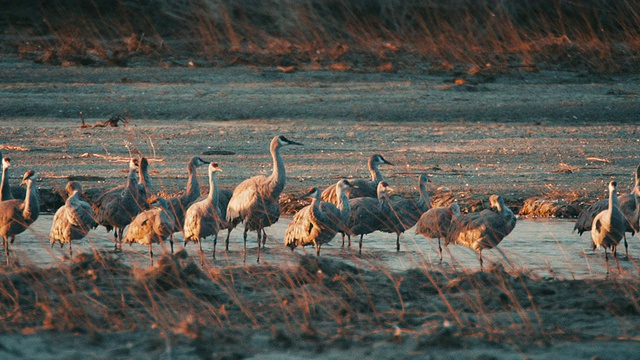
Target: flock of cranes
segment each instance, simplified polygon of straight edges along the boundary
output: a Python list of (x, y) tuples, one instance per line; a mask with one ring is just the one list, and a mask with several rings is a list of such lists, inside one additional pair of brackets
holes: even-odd
[[(122, 243), (138, 243), (149, 247), (150, 262), (153, 266), (153, 244), (159, 244), (169, 239), (173, 253), (173, 233), (183, 232), (185, 245), (193, 241), (199, 244), (200, 260), (204, 263), (202, 241), (209, 236), (214, 236), (213, 258), (215, 259), (218, 232), (227, 229), (225, 246), (228, 251), (230, 233), (238, 224), (243, 223), (244, 257), (246, 262), (246, 245), (248, 231), (256, 231), (258, 245), (257, 262), (267, 237), (265, 229), (278, 221), (280, 214), (279, 198), (286, 184), (286, 170), (280, 151), (285, 146), (302, 144), (277, 135), (269, 143), (274, 166), (270, 176), (255, 176), (241, 182), (233, 191), (218, 189), (217, 174), (223, 171), (220, 166), (195, 156), (187, 163), (188, 179), (185, 191), (182, 195), (166, 199), (153, 193), (147, 158), (132, 159), (124, 185), (105, 191), (92, 205), (82, 200), (82, 184), (71, 180), (66, 187), (68, 198), (55, 214), (50, 232), (50, 244), (69, 244), (69, 254), (73, 257), (72, 242), (83, 239), (90, 230), (102, 225), (109, 231), (113, 230), (115, 250), (120, 251)], [(396, 251), (400, 250), (400, 234), (415, 226), (416, 233), (430, 239), (438, 239), (439, 258), (442, 262), (442, 239), (446, 245), (454, 243), (476, 250), (481, 269), (483, 265), (482, 251), (497, 246), (516, 226), (516, 217), (498, 194), (489, 197), (489, 209), (463, 215), (456, 201), (447, 206), (433, 208), (425, 185), (430, 181), (425, 173), (418, 176), (419, 200), (391, 201), (388, 194), (392, 189), (380, 173), (379, 165), (393, 165), (378, 154), (373, 154), (368, 162), (371, 179), (341, 180), (322, 191), (315, 186), (301, 197), (312, 199), (311, 203), (295, 214), (284, 235), (284, 245), (294, 250), (298, 246), (314, 246), (318, 257), (322, 247), (341, 232), (343, 248), (346, 235), (351, 246), (351, 236), (359, 236), (359, 250), (361, 254), (364, 235), (379, 231), (396, 234)], [(623, 238), (626, 244), (625, 232), (635, 233), (639, 226), (640, 164), (635, 173), (635, 187), (631, 193), (617, 198), (615, 181), (609, 184), (609, 200), (598, 201), (581, 212), (574, 229), (580, 233), (591, 231), (593, 249), (604, 247), (608, 270), (607, 248), (615, 255), (617, 246)], [(8, 173), (11, 163), (9, 158), (2, 158), (2, 180), (0, 184), (0, 231), (7, 263), (10, 264), (9, 247), (17, 235), (25, 231), (39, 216), (38, 190), (36, 184), (36, 173), (31, 170), (25, 173), (22, 182), (27, 187), (24, 199), (14, 199), (10, 190)], [(201, 190), (197, 177), (197, 167), (208, 166), (209, 194), (197, 202)]]

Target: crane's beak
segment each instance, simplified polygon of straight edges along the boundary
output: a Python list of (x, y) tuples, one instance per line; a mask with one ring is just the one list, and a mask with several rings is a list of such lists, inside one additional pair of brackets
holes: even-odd
[(290, 140), (287, 139), (288, 146), (289, 145), (294, 145), (305, 146), (301, 143)]

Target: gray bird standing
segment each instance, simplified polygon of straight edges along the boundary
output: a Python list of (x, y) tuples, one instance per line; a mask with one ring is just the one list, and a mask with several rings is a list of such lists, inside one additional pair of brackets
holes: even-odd
[(95, 215), (90, 205), (81, 199), (82, 190), (82, 186), (79, 182), (71, 181), (66, 184), (66, 190), (68, 197), (64, 205), (57, 210), (54, 216), (52, 226), (50, 232), (50, 243), (52, 248), (57, 241), (63, 247), (65, 243), (69, 243), (69, 254), (71, 258), (73, 257), (72, 240), (80, 240), (84, 238), (90, 230), (97, 227), (98, 223), (96, 222)]
[(627, 222), (623, 214), (620, 210), (620, 203), (616, 191), (617, 185), (615, 181), (611, 181), (608, 186), (609, 191), (608, 208), (602, 211), (596, 215), (593, 221), (591, 232), (593, 250), (603, 247), (605, 251), (605, 258), (607, 266), (607, 274), (609, 271), (607, 248), (611, 248), (616, 263), (618, 263), (616, 256), (616, 249), (624, 234)]
[[(386, 221), (391, 217), (392, 213), (389, 203), (387, 192), (391, 190), (389, 186), (385, 181), (381, 181), (378, 185), (377, 190), (378, 198), (364, 197), (349, 199), (351, 209), (351, 213), (349, 218), (347, 224), (352, 234), (359, 235), (359, 253), (362, 253), (363, 236), (381, 229), (389, 227)], [(348, 235), (349, 247), (351, 244), (350, 235)]]
[[(197, 168), (204, 165), (209, 164), (209, 162), (204, 160), (197, 156), (193, 156), (187, 164), (188, 180), (184, 194), (167, 199), (170, 210), (175, 220), (173, 232), (183, 232), (185, 214), (186, 210), (191, 204), (197, 200), (201, 192), (201, 188), (197, 176)], [(173, 237), (171, 234), (170, 239), (171, 252), (174, 253), (173, 244)]]
[[(2, 178), (0, 182), (0, 201), (4, 201), (14, 199), (10, 188), (9, 181), (9, 169), (11, 166), (10, 158), (6, 157), (2, 157)], [(0, 152), (0, 158), (2, 155)]]
[(452, 223), (457, 217), (461, 215), (460, 208), (456, 201), (447, 207), (440, 207), (432, 208), (422, 214), (416, 225), (416, 233), (421, 235), (428, 239), (438, 238), (438, 247), (440, 259), (442, 263), (442, 252), (441, 239), (445, 239)]
[[(350, 182), (352, 186), (347, 193), (349, 199), (353, 198), (366, 197), (377, 198), (377, 187), (379, 183), (384, 180), (382, 174), (379, 169), (379, 165), (385, 164), (392, 165), (392, 163), (387, 161), (381, 154), (373, 154), (368, 161), (368, 168), (371, 175), (371, 180), (359, 179), (353, 180)], [(332, 185), (325, 189), (322, 193), (322, 201), (333, 203), (337, 205), (338, 199), (336, 193), (336, 188)]]
[[(629, 232), (632, 236), (639, 230), (640, 214), (640, 205), (638, 205), (640, 196), (640, 165), (637, 166), (634, 176), (635, 180), (633, 189), (630, 193), (619, 197), (620, 209), (626, 219), (625, 232)], [(591, 231), (594, 218), (598, 214), (608, 208), (609, 204), (608, 198), (596, 202), (582, 211), (579, 215), (574, 226), (573, 232), (577, 231), (580, 236), (586, 231)], [(626, 254), (628, 257), (628, 244), (626, 239), (626, 235), (623, 236)]]
[(284, 240), (284, 245), (290, 247), (292, 251), (298, 246), (314, 245), (316, 249), (316, 255), (320, 256), (320, 250), (322, 245), (331, 241), (338, 232), (350, 232), (346, 224), (349, 218), (351, 210), (349, 200), (346, 195), (346, 191), (351, 185), (346, 179), (342, 179), (335, 185), (338, 196), (338, 204), (337, 206), (332, 203), (321, 201), (320, 197), (321, 195), (318, 188), (312, 188), (302, 197), (312, 197), (312, 203), (306, 206), (296, 213), (285, 231)]
[(279, 197), (286, 185), (286, 175), (284, 163), (280, 153), (281, 147), (291, 145), (302, 145), (283, 136), (275, 136), (270, 142), (270, 151), (273, 162), (273, 173), (268, 177), (261, 175), (252, 177), (241, 182), (234, 190), (228, 205), (226, 218), (232, 228), (236, 227), (240, 222), (244, 222), (244, 257), (246, 262), (246, 240), (248, 231), (256, 231), (258, 246), (257, 263), (260, 259), (261, 245), (266, 242), (266, 233), (264, 229), (279, 221), (280, 212)]
[(133, 218), (148, 206), (139, 202), (142, 197), (137, 182), (136, 173), (138, 169), (136, 162), (132, 159), (129, 163), (129, 173), (125, 185), (106, 191), (93, 203), (92, 208), (96, 216), (96, 221), (110, 231), (114, 229), (115, 252), (121, 250), (121, 244), (123, 237), (124, 228), (131, 222)]
[(451, 243), (462, 245), (477, 251), (481, 270), (483, 269), (482, 250), (495, 248), (513, 229), (516, 223), (516, 218), (512, 211), (505, 205), (502, 197), (497, 195), (492, 195), (489, 200), (490, 208), (497, 210), (486, 209), (479, 212), (462, 215), (452, 222), (450, 230), (445, 239), (445, 246)]
[(204, 199), (191, 205), (186, 211), (183, 231), (185, 247), (190, 240), (199, 244), (201, 265), (204, 265), (204, 254), (202, 248), (202, 239), (212, 235), (214, 236), (214, 246), (213, 257), (215, 260), (215, 249), (217, 242), (217, 235), (224, 221), (220, 216), (220, 211), (218, 206), (219, 196), (217, 181), (217, 173), (223, 170), (215, 163), (210, 163), (208, 168), (209, 180), (209, 191), (208, 196)]
[(390, 202), (390, 206), (391, 212), (385, 222), (386, 226), (379, 230), (389, 233), (396, 233), (396, 250), (400, 251), (400, 244), (399, 240), (400, 234), (414, 226), (422, 214), (430, 208), (430, 198), (426, 190), (426, 184), (430, 181), (426, 174), (420, 174), (418, 178), (419, 199), (417, 201), (413, 199), (404, 199), (397, 202)]
[(26, 194), (24, 200), (16, 199), (8, 200), (0, 202), (0, 235), (3, 240), (3, 244), (7, 265), (10, 265), (9, 250), (9, 243), (13, 244), (15, 240), (15, 236), (25, 231), (39, 216), (39, 199), (37, 186), (35, 184), (37, 176), (33, 170), (29, 170), (24, 175), (20, 185), (26, 184), (27, 188)]

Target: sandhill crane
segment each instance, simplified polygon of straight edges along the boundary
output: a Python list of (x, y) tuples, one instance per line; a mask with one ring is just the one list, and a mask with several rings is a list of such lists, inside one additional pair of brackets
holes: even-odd
[(419, 234), (429, 239), (438, 238), (438, 247), (440, 259), (442, 263), (442, 252), (441, 239), (446, 238), (447, 234), (452, 222), (459, 216), (461, 215), (459, 206), (456, 201), (447, 207), (438, 207), (429, 209), (427, 212), (423, 213), (417, 223), (416, 230), (416, 234)]
[[(204, 165), (209, 164), (209, 162), (204, 160), (197, 156), (193, 156), (189, 161), (187, 165), (188, 179), (184, 194), (174, 197), (168, 199), (169, 208), (175, 220), (173, 232), (182, 232), (184, 225), (185, 214), (186, 210), (191, 204), (197, 200), (200, 195), (201, 189), (197, 176), (197, 168)], [(171, 252), (173, 253), (173, 239), (171, 234), (170, 239)]]
[(404, 199), (397, 202), (390, 202), (391, 213), (385, 221), (386, 226), (379, 230), (389, 233), (396, 233), (396, 247), (398, 252), (400, 249), (400, 244), (399, 240), (400, 234), (414, 226), (422, 214), (430, 208), (430, 198), (426, 190), (426, 184), (430, 181), (426, 174), (420, 174), (418, 178), (419, 198), (417, 201), (413, 199)]
[[(392, 214), (389, 203), (387, 192), (392, 190), (385, 181), (381, 181), (378, 185), (377, 190), (378, 198), (364, 197), (349, 199), (351, 209), (351, 213), (349, 218), (347, 224), (352, 234), (359, 235), (359, 252), (361, 255), (362, 249), (363, 236), (386, 227), (386, 222)], [(348, 235), (349, 247), (351, 243), (350, 235)]]
[(73, 257), (72, 244), (72, 240), (79, 240), (84, 238), (91, 229), (97, 227), (98, 223), (96, 222), (95, 215), (90, 205), (81, 199), (82, 190), (82, 186), (79, 182), (69, 181), (66, 186), (68, 197), (64, 205), (57, 210), (54, 216), (52, 226), (50, 232), (50, 243), (52, 248), (56, 242), (60, 243), (61, 249), (67, 242), (69, 245), (69, 254), (71, 258)]
[(9, 243), (13, 244), (15, 240), (15, 236), (25, 231), (39, 216), (39, 203), (38, 190), (35, 184), (37, 176), (33, 170), (29, 170), (24, 175), (20, 185), (26, 184), (27, 188), (26, 194), (24, 200), (16, 199), (8, 200), (0, 202), (0, 235), (3, 240), (3, 245), (6, 257), (7, 266), (10, 264), (9, 251)]
[(136, 182), (136, 177), (137, 167), (136, 162), (132, 159), (129, 164), (129, 173), (125, 185), (106, 191), (98, 197), (98, 198), (91, 207), (96, 215), (96, 221), (110, 231), (114, 228), (114, 233), (115, 251), (120, 251), (124, 229), (131, 221), (134, 217), (146, 208), (146, 204), (140, 204), (141, 195)]
[[(10, 200), (14, 198), (11, 191), (9, 183), (9, 169), (11, 166), (10, 158), (6, 157), (2, 157), (2, 178), (0, 182), (0, 201)], [(2, 155), (0, 152), (0, 158)]]
[[(620, 209), (626, 219), (625, 232), (630, 232), (632, 236), (638, 231), (640, 216), (640, 205), (637, 204), (640, 202), (640, 165), (638, 165), (634, 174), (635, 180), (634, 187), (630, 193), (619, 197)], [(574, 227), (573, 232), (577, 231), (580, 236), (586, 231), (591, 231), (594, 217), (599, 213), (607, 209), (609, 202), (607, 198), (596, 202), (582, 211), (579, 215)], [(625, 252), (628, 257), (628, 246), (625, 234), (624, 237)]]
[(349, 232), (348, 228), (346, 224), (349, 218), (351, 210), (349, 202), (345, 190), (352, 186), (346, 179), (342, 179), (335, 185), (338, 198), (338, 204), (337, 206), (332, 203), (321, 201), (319, 188), (312, 188), (302, 197), (312, 197), (312, 203), (298, 211), (287, 228), (284, 237), (284, 244), (293, 250), (298, 246), (314, 245), (316, 249), (316, 255), (320, 256), (320, 250), (322, 245), (331, 241), (338, 232)]
[(607, 248), (611, 248), (617, 264), (616, 249), (624, 234), (627, 222), (623, 214), (620, 210), (620, 204), (616, 192), (617, 185), (615, 181), (611, 181), (608, 186), (609, 191), (608, 208), (602, 211), (596, 215), (593, 221), (591, 232), (593, 250), (603, 247), (605, 251), (605, 258), (607, 266), (607, 274), (609, 271), (609, 266), (608, 261)]
[(502, 197), (497, 195), (492, 195), (489, 200), (490, 207), (496, 210), (486, 209), (479, 212), (462, 215), (452, 222), (451, 226), (445, 240), (445, 247), (450, 243), (463, 245), (477, 251), (481, 270), (483, 269), (482, 250), (486, 249), (490, 249), (498, 245), (513, 229), (516, 223), (516, 218), (512, 211), (505, 205)]
[(263, 246), (266, 241), (266, 233), (264, 229), (279, 221), (280, 212), (279, 197), (286, 185), (286, 175), (284, 163), (280, 153), (281, 147), (291, 145), (303, 145), (297, 142), (292, 141), (281, 135), (273, 138), (270, 144), (270, 151), (273, 162), (273, 173), (268, 177), (261, 175), (252, 177), (241, 182), (234, 190), (228, 205), (226, 218), (232, 228), (244, 221), (244, 258), (246, 262), (246, 240), (248, 231), (256, 231), (258, 246), (257, 263), (260, 259), (261, 239)]
[(217, 181), (217, 173), (223, 170), (215, 163), (210, 163), (208, 168), (209, 180), (209, 195), (204, 199), (191, 205), (186, 211), (183, 231), (184, 235), (184, 242), (185, 246), (190, 241), (199, 243), (201, 265), (204, 265), (204, 254), (202, 248), (202, 239), (212, 235), (214, 236), (214, 246), (213, 257), (215, 260), (215, 249), (217, 242), (217, 234), (224, 221), (220, 216), (220, 211), (218, 206), (219, 196)]
[[(377, 187), (378, 183), (384, 180), (378, 166), (384, 164), (393, 165), (392, 163), (387, 161), (381, 154), (373, 154), (368, 161), (368, 168), (371, 175), (371, 180), (359, 179), (353, 180), (350, 182), (352, 185), (347, 194), (349, 198), (368, 197), (377, 198)], [(333, 185), (326, 188), (322, 193), (322, 201), (329, 202), (337, 204), (336, 188)]]
[(131, 244), (135, 242), (142, 245), (147, 245), (149, 248), (150, 262), (153, 267), (153, 251), (152, 246), (154, 243), (161, 244), (173, 233), (174, 225), (174, 218), (170, 210), (168, 202), (162, 197), (153, 197), (148, 201), (152, 204), (155, 203), (159, 206), (153, 207), (138, 214), (131, 222), (127, 229), (123, 242)]
[(139, 159), (138, 172), (138, 183), (137, 185), (138, 191), (135, 195), (136, 201), (141, 210), (149, 209), (149, 205), (148, 201), (152, 193), (151, 188), (152, 185), (148, 169), (149, 165), (147, 158), (142, 157)]

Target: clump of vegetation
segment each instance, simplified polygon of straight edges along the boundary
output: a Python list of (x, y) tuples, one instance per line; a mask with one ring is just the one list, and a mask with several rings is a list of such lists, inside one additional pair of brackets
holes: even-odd
[(199, 66), (224, 66), (234, 64), (279, 66), (289, 72), (292, 68), (346, 70), (393, 71), (402, 67), (433, 71), (458, 71), (473, 75), (517, 69), (532, 71), (557, 68), (609, 72), (638, 71), (640, 4), (632, 1), (605, 2), (593, 0), (578, 2), (551, 0), (536, 1), (468, 0), (452, 2), (443, 0), (394, 2), (379, 0), (357, 1), (322, 0), (218, 1), (207, 0), (189, 1), (150, 0), (83, 1), (77, 0), (30, 1), (37, 7), (13, 0), (3, 6), (4, 18), (0, 18), (0, 27), (6, 35), (4, 41), (10, 41), (24, 58), (55, 64), (108, 65), (128, 65), (150, 61), (170, 65)]

